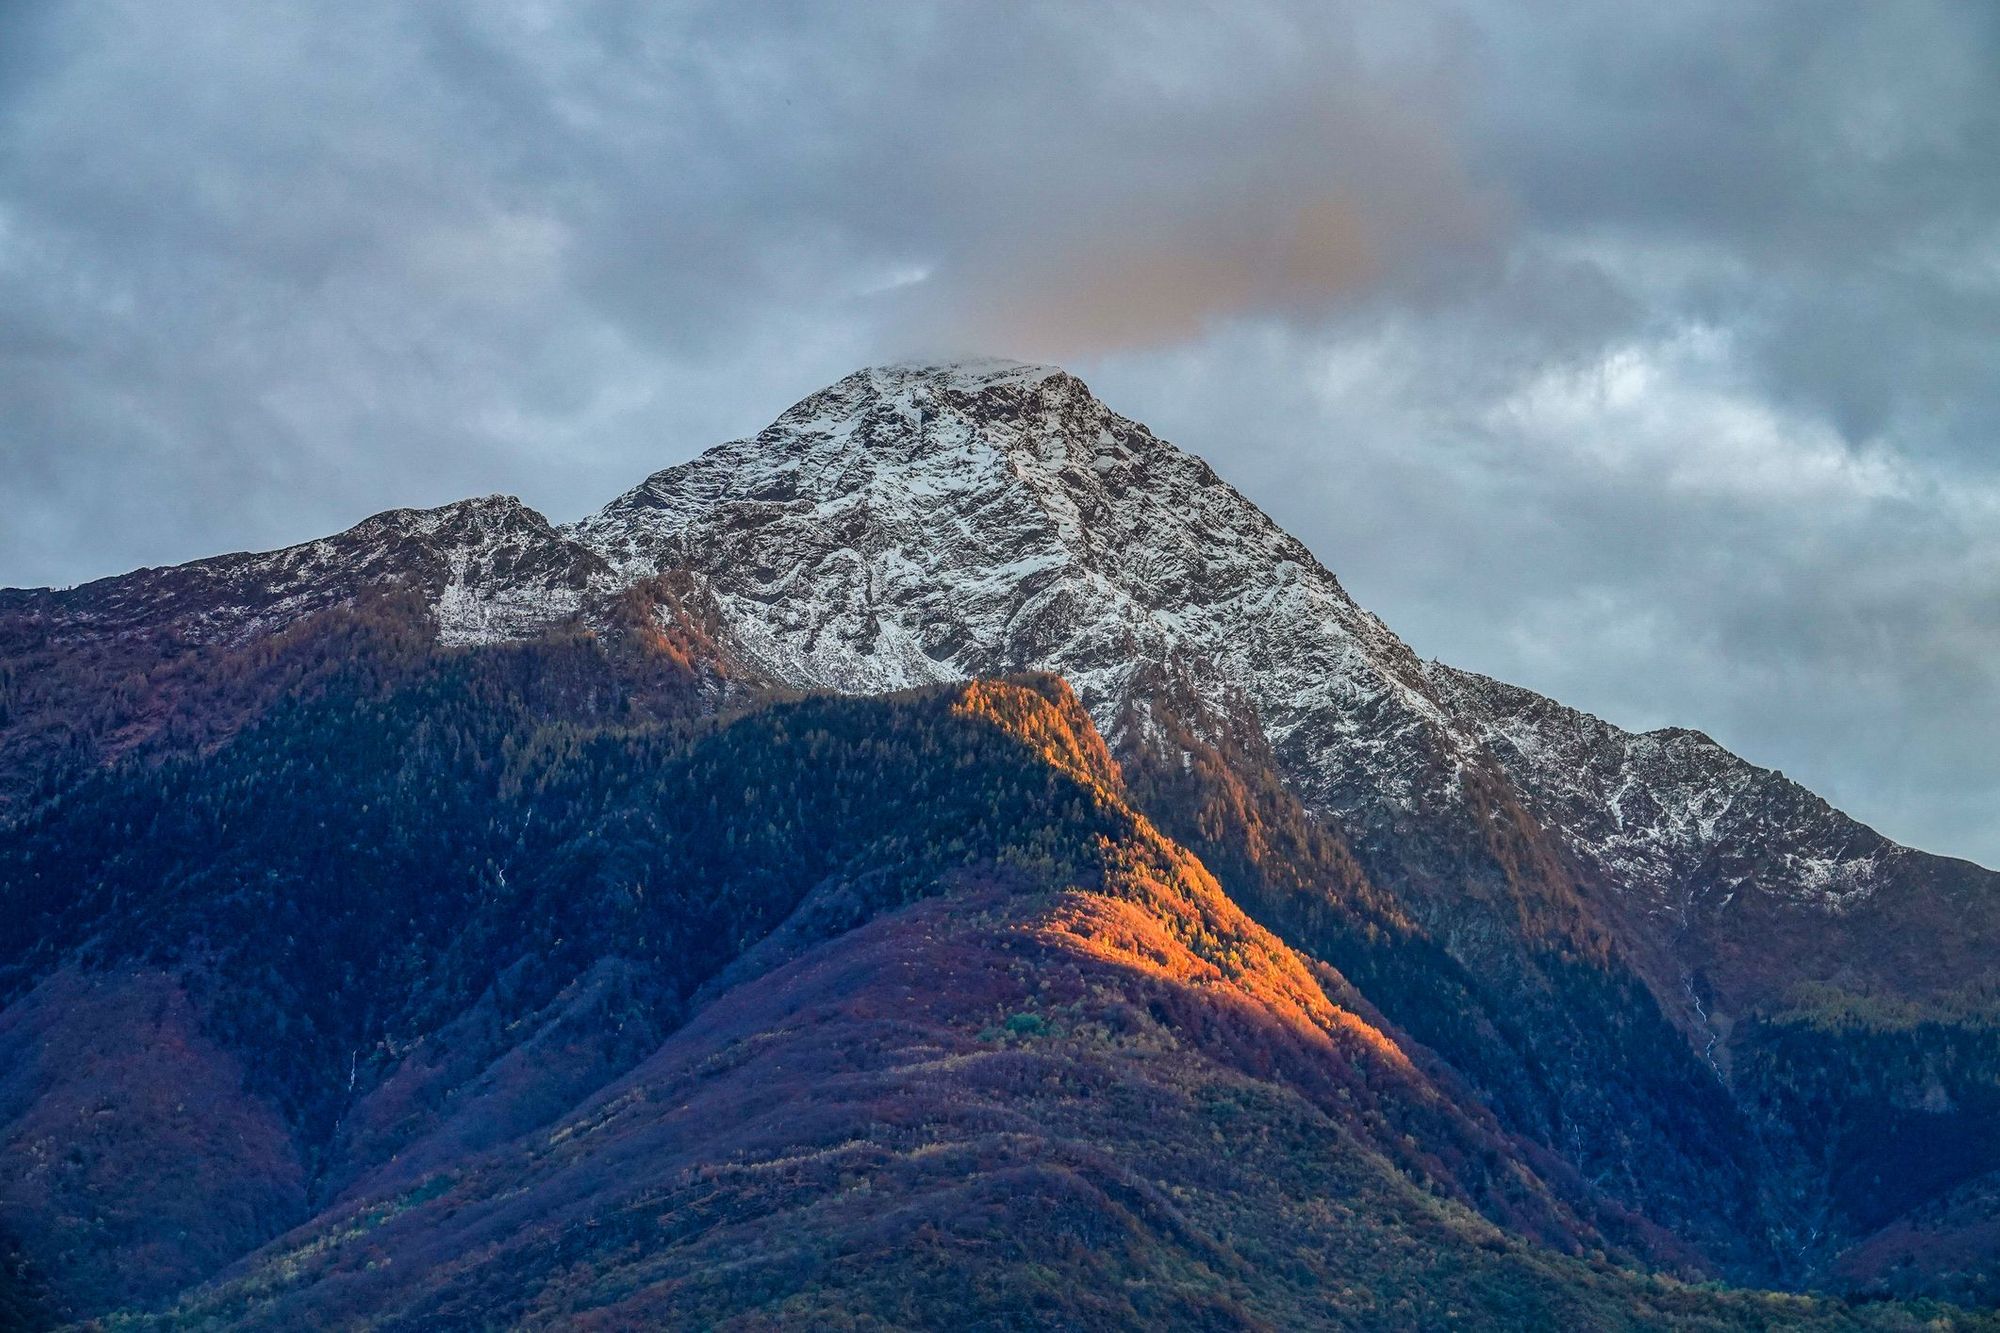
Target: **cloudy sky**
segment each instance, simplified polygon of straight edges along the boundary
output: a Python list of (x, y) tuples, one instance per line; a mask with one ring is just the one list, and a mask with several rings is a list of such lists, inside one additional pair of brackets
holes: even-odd
[(656, 468), (757, 427), (808, 391), (871, 359), (964, 350), (1063, 362), (1119, 409), (1201, 454), (1303, 538), (1421, 652), (1531, 685), (1629, 726), (1697, 725), (1907, 841), (2000, 865), (2000, 7), (1960, 3), (1299, 4), (504, 4), (7, 0), (0, 15), (0, 584), (58, 583), (326, 533), (382, 508), (509, 490), (561, 520), (579, 515)]

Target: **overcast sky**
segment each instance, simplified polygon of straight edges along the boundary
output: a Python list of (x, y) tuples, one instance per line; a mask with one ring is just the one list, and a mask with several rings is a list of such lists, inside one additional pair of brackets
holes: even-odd
[(1062, 362), (1118, 409), (1200, 454), (1294, 531), (1421, 652), (1529, 685), (1629, 726), (1696, 725), (1906, 841), (2000, 865), (2000, 5), (1953, 3), (1282, 4), (499, 4), (4, 0), (0, 36), (0, 584), (56, 583), (321, 535), (383, 508), (509, 490), (560, 520), (578, 516), (655, 469), (760, 426), (801, 395), (871, 359), (963, 350)]

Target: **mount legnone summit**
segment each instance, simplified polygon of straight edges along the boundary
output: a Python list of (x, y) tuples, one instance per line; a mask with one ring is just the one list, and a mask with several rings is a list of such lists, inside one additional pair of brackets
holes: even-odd
[[(402, 598), (441, 660), (560, 640), (646, 647), (694, 666), (684, 709), (726, 718), (768, 697), (905, 693), (1033, 671), (1063, 678), (1106, 743), (1124, 798), (1202, 861), (1257, 924), (1353, 988), (1357, 1009), (1420, 1055), (1443, 1098), (1493, 1126), (1522, 1177), (1625, 1219), (1593, 1226), (1649, 1261), (1773, 1284), (1841, 1280), (1977, 1296), (1999, 1248), (2000, 1058), (1987, 1010), (2000, 951), (2000, 875), (1894, 844), (1790, 781), (1680, 728), (1636, 735), (1523, 689), (1418, 657), (1310, 553), (1202, 462), (1101, 404), (1076, 377), (1050, 367), (982, 361), (894, 364), (856, 372), (800, 402), (762, 431), (655, 474), (584, 520), (557, 526), (508, 497), (381, 514), (339, 535), (276, 552), (225, 556), (64, 589), (0, 591), (0, 646), (12, 668), (0, 793), (19, 828), (47, 819), (80, 768), (204, 753), (270, 714), (254, 683), (303, 634), (369, 599)], [(15, 947), (16, 988), (45, 976), (56, 947), (28, 938)], [(108, 691), (132, 694), (115, 717), (78, 721)], [(230, 660), (228, 691), (186, 663)]]

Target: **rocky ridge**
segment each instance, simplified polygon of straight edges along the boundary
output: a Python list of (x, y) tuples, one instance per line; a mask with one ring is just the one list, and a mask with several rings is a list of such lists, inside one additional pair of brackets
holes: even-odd
[(787, 687), (863, 694), (1027, 669), (1064, 675), (1111, 738), (1147, 719), (1162, 680), (1235, 726), (1254, 725), (1309, 806), (1361, 827), (1392, 828), (1419, 809), (1461, 804), (1468, 772), (1500, 772), (1599, 882), (1656, 915), (1726, 910), (1738, 892), (1764, 893), (1812, 910), (1837, 911), (1861, 901), (1914, 854), (1836, 811), (1800, 785), (1738, 758), (1699, 733), (1673, 729), (1637, 735), (1521, 688), (1419, 658), (1302, 545), (1198, 459), (1101, 404), (1079, 379), (1054, 367), (985, 360), (901, 363), (862, 370), (802, 400), (762, 431), (660, 472), (581, 521), (558, 527), (510, 496), (381, 513), (338, 535), (267, 553), (229, 555), (58, 590), (0, 590), (14, 632), (88, 641), (169, 630), (187, 643), (241, 642), (385, 586), (413, 589), (429, 603), (441, 643), (464, 646), (526, 640), (563, 624), (602, 625), (610, 598), (648, 576), (670, 572), (712, 603), (730, 654), (752, 675)]
[[(1613, 889), (1644, 895), (1649, 911), (1689, 910), (1696, 889), (1719, 906), (1742, 886), (1829, 910), (1866, 894), (1902, 849), (1836, 812), (1799, 785), (1742, 761), (1695, 732), (1633, 734), (1524, 690), (1419, 659), (1377, 618), (1359, 607), (1315, 556), (1203, 463), (1102, 405), (1076, 377), (1051, 367), (982, 362), (896, 365), (861, 371), (800, 402), (762, 432), (663, 471), (564, 532), (630, 577), (664, 568), (693, 569), (713, 591), (739, 651), (771, 676), (793, 686), (864, 692), (1029, 668), (1067, 676), (1108, 734), (1149, 706), (1135, 680), (1165, 675), (1213, 706), (1254, 717), (1299, 792), (1314, 806), (1359, 823), (1391, 823), (1421, 805), (1459, 801), (1466, 770), (1497, 761), (1543, 820)], [(1735, 882), (1710, 875), (1718, 857), (1734, 867)]]
[(512, 496), (491, 495), (428, 509), (397, 509), (375, 515), (339, 534), (269, 552), (229, 554), (165, 568), (150, 568), (69, 588), (0, 591), (0, 612), (10, 612), (58, 637), (77, 640), (170, 630), (189, 643), (234, 643), (273, 632), (318, 611), (350, 601), (361, 593), (401, 588), (419, 593), (431, 605), (440, 641), (457, 646), (525, 639), (579, 614), (588, 598), (625, 587), (594, 552), (564, 538), (544, 517)]
[(1459, 726), (1498, 760), (1540, 819), (1562, 832), (1568, 845), (1611, 887), (1638, 896), (1651, 911), (1684, 916), (1697, 910), (1724, 911), (1742, 893), (1770, 895), (1798, 905), (1837, 912), (1867, 897), (1904, 857), (1917, 855), (1845, 815), (1783, 774), (1745, 761), (1700, 732), (1675, 726), (1636, 734), (1520, 687), (1435, 662), (1427, 665), (1427, 675)]

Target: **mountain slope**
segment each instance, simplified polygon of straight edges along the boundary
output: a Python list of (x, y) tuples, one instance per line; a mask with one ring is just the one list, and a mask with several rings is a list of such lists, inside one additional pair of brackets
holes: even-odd
[[(1580, 1325), (1915, 1327), (1915, 1312), (1749, 1294), (1724, 1296), (1650, 1281), (1605, 1261), (1594, 1228), (1528, 1167), (1488, 1118), (1443, 1094), (1393, 1039), (1354, 1008), (1344, 983), (1249, 921), (1196, 862), (1124, 804), (1107, 750), (1059, 683), (976, 683), (892, 700), (819, 700), (758, 711), (693, 744), (705, 761), (648, 775), (649, 796), (685, 795), (757, 777), (769, 785), (728, 827), (756, 831), (759, 810), (803, 816), (736, 853), (761, 882), (809, 888), (779, 925), (723, 936), (750, 943), (694, 994), (690, 1019), (647, 1058), (558, 1118), (435, 1166), (395, 1161), (346, 1191), (312, 1220), (177, 1304), (159, 1322), (280, 1328), (362, 1321), (383, 1326), (938, 1327), (976, 1310), (986, 1321), (1201, 1328)], [(778, 872), (806, 844), (833, 876)], [(615, 857), (622, 845), (601, 822), (589, 845)], [(898, 797), (859, 802), (894, 775)]]
[(316, 636), (307, 622), (362, 606), (371, 619), (400, 621), (412, 635), (451, 645), (524, 640), (575, 623), (589, 609), (599, 621), (625, 587), (592, 552), (562, 539), (541, 516), (510, 497), (493, 496), (426, 510), (389, 510), (334, 536), (272, 552), (226, 555), (166, 569), (145, 569), (67, 589), (0, 589), (0, 820), (69, 775), (137, 749), (174, 728), (168, 748), (183, 748), (256, 714), (273, 695), (255, 685), (276, 645)]
[(1701, 733), (1675, 727), (1637, 735), (1523, 689), (1432, 662), (1427, 671), (1454, 715), (1498, 759), (1530, 808), (1624, 904), (1682, 941), (1682, 952), (1727, 1010), (1738, 1011), (1787, 1000), (1800, 985), (1818, 980), (1908, 999), (1936, 999), (1990, 980), (1996, 945), (1996, 876), (1978, 866), (1905, 848), (1843, 814), (1782, 774), (1746, 763)]
[[(1596, 720), (1536, 710), (1530, 695), (1420, 661), (1303, 548), (1199, 462), (1099, 404), (1077, 379), (1049, 367), (976, 363), (888, 366), (858, 373), (799, 403), (763, 432), (661, 473), (567, 531), (626, 573), (685, 568), (715, 598), (719, 634), (766, 675), (792, 686), (863, 690), (1033, 667), (1068, 677), (1135, 772), (1190, 765), (1204, 746), (1257, 757), (1352, 856), (1407, 924), (1407, 949), (1360, 948), (1351, 922), (1310, 942), (1369, 982), (1396, 1020), (1447, 1052), (1510, 1122), (1608, 1181), (1630, 1172), (1626, 1201), (1711, 1237), (1751, 1237), (1749, 1267), (1810, 1265), (1830, 1234), (1824, 1204), (1785, 1187), (1752, 1205), (1749, 1182), (1809, 1174), (1792, 1123), (1765, 1128), (1730, 1111), (1725, 1081), (1738, 1021), (1788, 1003), (1801, 984), (1922, 997), (1925, 974), (1974, 988), (1994, 981), (1994, 955), (1981, 946), (2000, 919), (1993, 875), (1891, 846), (1782, 780), (1767, 782), (1716, 746), (1658, 738), (1637, 744)], [(1949, 918), (1964, 932), (1947, 965), (1911, 968), (1905, 949)], [(1758, 909), (1742, 931), (1692, 903), (1723, 904), (1732, 881)], [(1440, 995), (1440, 954), (1471, 980)], [(1602, 1013), (1569, 1037), (1579, 1005)], [(1860, 930), (1829, 924), (1836, 900)], [(1718, 833), (1715, 812), (1734, 802), (1734, 821)], [(1790, 1102), (1751, 1091), (1736, 1102)]]
[[(1991, 872), (1898, 847), (1693, 732), (1632, 735), (1525, 691), (1417, 658), (1297, 542), (1210, 471), (1051, 368), (988, 361), (864, 370), (563, 529), (504, 499), (385, 514), (325, 541), (0, 601), (0, 1039), (50, 1044), (60, 1058), (15, 1082), (0, 1123), (44, 1165), (0, 1176), (0, 1227), (79, 1309), (162, 1300), (288, 1225), (307, 1228), (194, 1305), (270, 1312), (275, 1272), (312, 1270), (300, 1317), (317, 1318), (365, 1286), (385, 1310), (477, 1299), (355, 1274), (340, 1219), (396, 1217), (397, 1248), (479, 1273), (514, 1180), (542, 1180), (551, 1215), (626, 1207), (588, 1182), (636, 1169), (622, 1156), (549, 1167), (527, 1147), (624, 1078), (667, 1087), (712, 1059), (701, 1016), (743, 1004), (736, 1037), (823, 1064), (822, 1037), (878, 1049), (868, 1085), (903, 1089), (993, 1054), (985, 999), (877, 988), (843, 950), (936, 978), (947, 957), (1001, 971), (1029, 1033), (1042, 972), (1144, 1012), (1145, 1054), (1063, 1046), (1053, 1078), (1143, 1088), (1175, 1126), (1166, 1160), (1091, 1109), (1037, 1101), (1039, 1144), (1109, 1143), (1148, 1180), (1218, 1169), (1209, 1102), (1247, 1077), (1263, 1112), (1331, 1143), (1384, 1203), (1385, 1231), (1299, 1212), (1307, 1177), (1262, 1157), (1272, 1245), (1388, 1247), (1430, 1229), (1419, 1194), (1486, 1221), (1445, 1226), (1451, 1265), (1488, 1263), (1456, 1247), (1491, 1223), (1542, 1248), (1472, 1247), (1536, 1270), (1541, 1314), (1585, 1290), (1644, 1306), (1658, 1294), (1548, 1257), (1596, 1250), (1754, 1282), (1848, 1281), (1985, 1298), (2000, 1261), (1979, 1193), (2000, 1163), (2000, 1023), (1991, 1008), (2000, 906)], [(1189, 1276), (1247, 1217), (1211, 1197), (1200, 1244), (1117, 1203), (1145, 1241), (1107, 1281), (1172, 1288), (1178, 1318), (1283, 1322), (1305, 1306), (1256, 1304), (1225, 1273), (1275, 1281), (1268, 1250)], [(142, 1189), (180, 1125), (151, 1064), (89, 1055), (94, 1013), (143, 1049), (184, 1048), (193, 1089), (241, 1132), (235, 1156), (195, 1143), (181, 1201), (246, 1200), (228, 1227), (149, 1219)], [(889, 1278), (806, 1262), (782, 1242), (790, 1203), (736, 1192), (759, 1223), (688, 1220), (678, 1292), (737, 1235), (785, 1301)], [(707, 1132), (657, 1108), (631, 1122), (631, 1142), (668, 1142), (693, 1177), (653, 1183), (697, 1218)], [(621, 1259), (566, 1238), (522, 1269), (539, 1284), (570, 1254), (608, 1309), (632, 1295)], [(870, 1209), (853, 1200), (810, 1206), (859, 1255)], [(776, 1018), (808, 1003), (850, 1012), (861, 1025), (798, 1031)], [(1030, 669), (1071, 681), (1076, 701), (1052, 686), (961, 686)], [(789, 1089), (767, 1126), (819, 1114), (812, 1090)], [(892, 1001), (932, 1028), (916, 1048), (896, 1045)], [(864, 1142), (871, 1122), (838, 1097), (825, 1113)], [(992, 1280), (1012, 1289), (1028, 1256), (1011, 1250)], [(924, 1169), (898, 1177), (921, 1197), (946, 1187)], [(911, 698), (771, 700), (914, 689)], [(1287, 1276), (1292, 1303), (1329, 1278)], [(489, 1230), (452, 1232), (460, 1207)]]
[[(1328, 1151), (1382, 1192), (1390, 1231), (1450, 1200), (1447, 1234), (1469, 1249), (1494, 1226), (1568, 1250), (1600, 1243), (1591, 1224), (1481, 1112), (1456, 1103), (1355, 1007), (1345, 985), (1248, 921), (1199, 865), (1124, 804), (1110, 754), (1060, 683), (973, 685), (889, 701), (821, 699), (769, 708), (688, 732), (579, 726), (569, 682), (589, 677), (592, 649), (482, 649), (380, 692), (364, 680), (288, 704), (204, 758), (107, 774), (15, 832), (0, 865), (24, 914), (7, 934), (7, 1040), (27, 1052), (8, 1087), (0, 1200), (76, 1312), (157, 1301), (295, 1222), (319, 1233), (273, 1253), (278, 1274), (217, 1290), (229, 1320), (291, 1327), (365, 1312), (512, 1319), (521, 1284), (552, 1301), (582, 1261), (574, 1244), (547, 1251), (548, 1228), (583, 1208), (622, 1255), (629, 1191), (670, 1186), (693, 1162), (729, 1159), (712, 1140), (690, 1159), (593, 1155), (628, 1136), (599, 1126), (608, 1105), (653, 1124), (656, 1080), (714, 1066), (716, 1029), (806, 1067), (804, 1089), (757, 1066), (764, 1134), (799, 1134), (846, 1114), (864, 1140), (924, 1106), (1027, 1171), (1003, 1170), (980, 1188), (1024, 1218), (1088, 1147), (1093, 1116), (1047, 1149), (986, 1124), (1022, 1077), (1010, 1056), (962, 1086), (963, 1106), (933, 1077), (939, 1054), (906, 1033), (948, 1013), (954, 1046), (1003, 1055), (1041, 1036), (1083, 1043), (1054, 1076), (1065, 1103), (1100, 1059), (1133, 1045), (1149, 1070), (1126, 1093), (1194, 1098), (1200, 1125), (1212, 1082), (1306, 1118)], [(1254, 1277), (1260, 1261), (1237, 1253), (1218, 1295), (1179, 1270), (1213, 1263), (1220, 1240), (1189, 1235), (1153, 1185), (1110, 1166), (1116, 1208), (1086, 1226), (1117, 1226), (1135, 1202), (1149, 1209), (1123, 1263), (1165, 1285), (1163, 1316), (1184, 1320)], [(489, 1157), (509, 1216), (528, 1218), (503, 1256), (481, 1239), (496, 1201), (463, 1200), (468, 1234), (420, 1209), (397, 1229), (363, 1228), (417, 1287), (376, 1279), (378, 1308), (347, 1278), (294, 1286), (347, 1257), (354, 1218), (399, 1213)], [(798, 1019), (828, 1006), (896, 1038), (874, 1072), (830, 1018)], [(954, 1159), (920, 1152), (911, 1207), (923, 1207)], [(584, 1158), (545, 1180), (544, 1145), (573, 1144)], [(589, 1271), (615, 1288), (625, 1261), (608, 1255)], [(836, 1076), (833, 1103), (816, 1111), (818, 1068)], [(715, 1246), (693, 1197), (681, 1222)], [(708, 1298), (731, 1309), (757, 1292), (724, 1287)], [(1111, 1207), (1086, 1189), (1069, 1214)], [(1011, 1259), (997, 1258), (991, 1280), (1017, 1283)], [(911, 1255), (865, 1275), (887, 1283)], [(949, 910), (904, 910), (942, 893)]]

